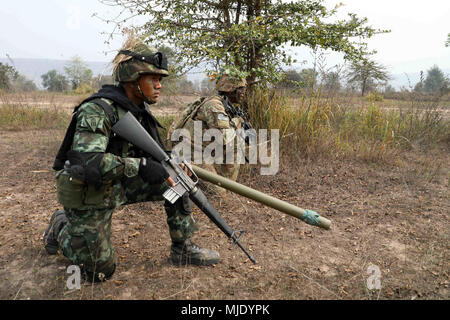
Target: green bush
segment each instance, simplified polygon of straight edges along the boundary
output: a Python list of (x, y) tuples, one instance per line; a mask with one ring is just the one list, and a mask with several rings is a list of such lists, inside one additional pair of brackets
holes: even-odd
[(384, 100), (383, 95), (380, 94), (380, 93), (373, 91), (371, 92), (370, 92), (366, 95), (366, 99), (370, 102), (382, 102)]
[(82, 95), (93, 94), (95, 90), (87, 83), (81, 83), (76, 89), (72, 91), (72, 94), (77, 95)]

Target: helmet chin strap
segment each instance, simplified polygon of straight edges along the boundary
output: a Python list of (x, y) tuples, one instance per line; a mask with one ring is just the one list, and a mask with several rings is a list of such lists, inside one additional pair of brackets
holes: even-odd
[(155, 102), (150, 101), (147, 96), (145, 96), (140, 87), (139, 83), (136, 81), (135, 80), (134, 84), (141, 96), (144, 102), (150, 105), (150, 104), (154, 104)]

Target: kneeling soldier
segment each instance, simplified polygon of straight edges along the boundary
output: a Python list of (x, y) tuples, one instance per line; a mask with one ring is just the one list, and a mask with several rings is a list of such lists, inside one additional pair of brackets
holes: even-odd
[[(164, 55), (136, 40), (133, 45), (120, 51), (114, 60), (114, 78), (118, 85), (106, 85), (97, 93), (83, 101), (74, 111), (74, 116), (53, 167), (57, 172), (56, 176), (58, 199), (65, 209), (56, 211), (51, 217), (50, 224), (44, 235), (45, 248), (49, 254), (56, 254), (59, 248), (72, 263), (80, 266), (89, 281), (101, 281), (111, 277), (116, 267), (113, 247), (110, 239), (112, 214), (118, 206), (139, 202), (163, 200), (162, 194), (173, 182), (164, 168), (141, 150), (115, 135), (110, 129), (128, 110), (134, 115), (153, 138), (166, 150), (157, 129), (161, 126), (150, 111), (149, 106), (157, 102), (162, 87), (160, 82), (161, 78), (168, 75), (167, 61)], [(191, 214), (192, 206), (187, 195), (171, 205), (167, 200), (164, 205), (172, 243), (170, 254), (171, 263), (178, 265), (183, 264), (210, 265), (220, 262), (219, 254), (215, 251), (201, 248), (189, 240), (198, 228)]]

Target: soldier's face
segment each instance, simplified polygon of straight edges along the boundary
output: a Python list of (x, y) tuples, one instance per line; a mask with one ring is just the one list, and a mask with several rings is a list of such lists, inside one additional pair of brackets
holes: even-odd
[(161, 75), (151, 74), (145, 74), (147, 75), (142, 75), (138, 80), (139, 85), (143, 94), (152, 102), (156, 103), (159, 98), (160, 94), (160, 91), (162, 87), (161, 82)]
[(234, 90), (228, 97), (231, 103), (240, 103), (244, 100), (246, 89), (245, 87), (240, 87)]
[(236, 89), (236, 96), (239, 102), (242, 102), (244, 100), (246, 89), (245, 87), (240, 87)]

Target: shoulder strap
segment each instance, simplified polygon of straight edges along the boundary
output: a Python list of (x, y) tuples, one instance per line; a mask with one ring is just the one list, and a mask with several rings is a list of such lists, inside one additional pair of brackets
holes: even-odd
[(172, 125), (173, 129), (182, 128), (190, 118), (193, 118), (196, 114), (198, 110), (203, 104), (205, 101), (207, 97), (201, 97), (195, 101), (188, 104), (187, 108), (183, 111), (179, 117), (176, 117)]
[[(66, 154), (71, 148), (76, 128), (77, 116), (79, 108), (84, 102), (74, 109), (74, 112), (70, 124), (67, 130), (63, 141), (59, 149), (57, 154), (52, 168), (55, 170), (59, 170), (63, 169), (65, 161), (67, 160)], [(85, 102), (92, 102), (102, 107), (105, 112), (113, 125), (118, 121), (118, 116), (116, 116), (113, 107), (105, 101), (99, 98), (91, 100)]]
[(105, 101), (100, 98), (99, 98), (88, 101), (96, 104), (102, 107), (102, 108), (105, 112), (110, 120), (112, 124), (115, 124), (118, 120), (116, 116), (112, 106)]

